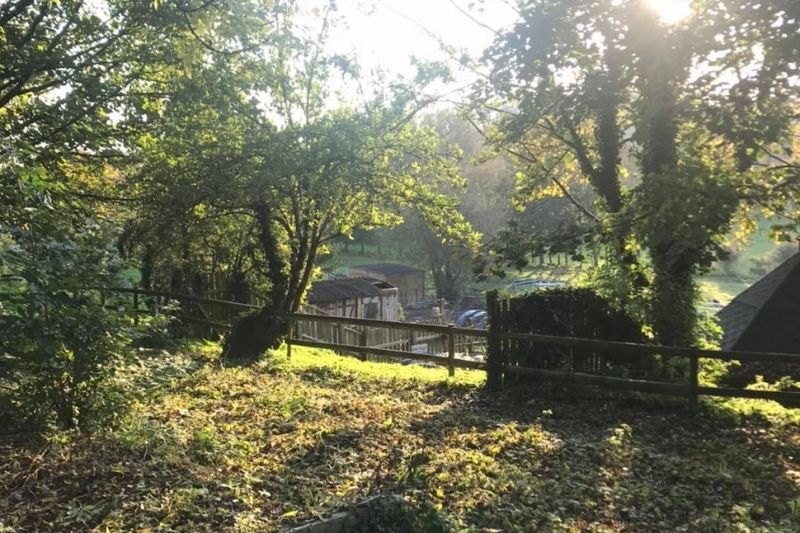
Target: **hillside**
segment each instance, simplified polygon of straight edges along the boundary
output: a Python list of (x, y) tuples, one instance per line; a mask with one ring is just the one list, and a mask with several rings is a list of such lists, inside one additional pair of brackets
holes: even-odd
[(215, 359), (215, 346), (193, 346), (181, 353), (155, 356), (139, 369), (143, 395), (118, 430), (89, 437), (61, 434), (22, 446), (5, 441), (0, 448), (0, 531), (67, 530), (218, 531), (273, 531), (322, 516), (379, 492), (403, 494), (430, 530), (503, 531), (536, 530), (653, 531), (657, 530), (742, 531), (796, 531), (800, 524), (800, 415), (767, 402), (725, 401), (704, 404), (702, 412), (694, 417), (678, 402), (662, 403), (651, 398), (612, 396), (596, 390), (539, 389), (490, 399), (481, 392), (482, 372), (461, 371), (450, 381), (443, 369), (362, 362), (320, 351), (295, 349), (291, 362), (281, 353), (252, 367), (222, 368)]

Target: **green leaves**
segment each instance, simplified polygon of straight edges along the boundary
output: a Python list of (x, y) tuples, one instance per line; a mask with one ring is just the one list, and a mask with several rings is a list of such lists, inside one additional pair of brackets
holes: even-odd
[[(645, 296), (655, 315), (692, 315), (692, 290), (683, 291), (694, 275), (705, 270), (720, 255), (722, 238), (740, 209), (766, 208), (767, 212), (787, 212), (796, 219), (797, 164), (789, 154), (795, 141), (790, 128), (798, 105), (797, 94), (788, 87), (796, 76), (796, 47), (788, 44), (800, 26), (797, 12), (783, 1), (764, 4), (748, 0), (726, 3), (697, 4), (691, 16), (678, 24), (666, 25), (639, 1), (578, 2), (570, 0), (550, 2), (532, 0), (521, 4), (519, 21), (500, 36), (485, 55), (492, 74), (478, 85), (472, 101), (476, 117), (498, 150), (508, 150), (518, 167), (517, 188), (519, 206), (551, 196), (563, 196), (584, 221), (584, 232), (609, 245), (629, 263), (652, 264), (654, 289), (650, 294), (639, 291), (637, 276), (622, 280), (628, 296)], [(656, 325), (661, 342), (690, 342), (688, 322)], [(644, 246), (642, 254), (630, 254), (624, 246), (632, 238)], [(534, 227), (533, 241), (554, 240)], [(665, 301), (682, 304), (681, 312)], [(582, 195), (589, 184), (592, 196)]]
[[(276, 306), (292, 309), (298, 306), (313, 274), (317, 256), (329, 240), (361, 229), (397, 225), (408, 207), (420, 210), (441, 238), (475, 245), (477, 238), (448, 195), (453, 188), (464, 186), (458, 170), (459, 155), (441, 142), (432, 130), (414, 126), (413, 117), (426, 103), (416, 92), (420, 87), (398, 87), (362, 94), (363, 102), (357, 106), (331, 93), (339, 71), (356, 77), (358, 66), (345, 57), (329, 56), (324, 46), (335, 9), (331, 2), (323, 13), (318, 34), (310, 38), (307, 29), (294, 22), (294, 11), (281, 4), (264, 7), (280, 29), (255, 52), (215, 55), (196, 65), (191, 79), (178, 75), (166, 80), (171, 96), (156, 105), (146, 98), (139, 104), (153, 121), (142, 122), (139, 148), (143, 163), (131, 168), (130, 185), (149, 197), (131, 225), (132, 243), (147, 249), (153, 262), (155, 283), (169, 283), (172, 271), (189, 268), (206, 273), (241, 274)], [(213, 24), (205, 24), (201, 38), (224, 43), (223, 30)], [(441, 65), (423, 65), (425, 84), (445, 74)], [(230, 6), (241, 16), (248, 20), (248, 6)]]

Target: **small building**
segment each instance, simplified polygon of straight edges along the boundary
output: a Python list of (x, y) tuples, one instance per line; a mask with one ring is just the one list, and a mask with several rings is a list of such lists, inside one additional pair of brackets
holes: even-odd
[(726, 350), (771, 352), (800, 353), (800, 252), (788, 259), (768, 274), (741, 293), (717, 313), (724, 332), (722, 348)]
[(314, 311), (334, 316), (374, 319), (396, 321), (398, 312), (398, 288), (383, 280), (367, 277), (321, 280), (313, 282), (306, 301), (315, 307)]
[(385, 281), (394, 286), (398, 289), (400, 303), (407, 304), (416, 302), (425, 299), (425, 271), (420, 269), (405, 265), (390, 263), (376, 263), (351, 266), (348, 270), (348, 277), (352, 278), (369, 277)]

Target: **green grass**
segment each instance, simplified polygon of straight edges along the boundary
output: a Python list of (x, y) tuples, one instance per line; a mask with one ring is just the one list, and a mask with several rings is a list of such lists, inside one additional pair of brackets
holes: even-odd
[(352, 244), (347, 252), (342, 245), (338, 244), (333, 247), (332, 253), (324, 257), (320, 264), (325, 271), (329, 272), (346, 267), (357, 265), (383, 262), (404, 264), (420, 268), (428, 268), (425, 255), (408, 253), (401, 255), (397, 254), (396, 246), (384, 246), (379, 254), (378, 246), (370, 245), (365, 245), (363, 255), (358, 244)]
[[(455, 379), (447, 379), (445, 369), (363, 362), (322, 351), (295, 347), (289, 362), (283, 349), (253, 366), (223, 367), (216, 359), (213, 344), (190, 346), (188, 356), (166, 356), (152, 365), (169, 379), (152, 380), (153, 389), (117, 430), (93, 436), (54, 434), (44, 440), (0, 440), (0, 531), (70, 530), (125, 531), (275, 531), (346, 507), (367, 496), (390, 491), (431, 510), (456, 531), (797, 531), (800, 526), (800, 414), (771, 402), (746, 400), (707, 402), (695, 417), (678, 401), (609, 394), (598, 390), (539, 387), (491, 398), (482, 392), (483, 372), (458, 370)], [(189, 372), (166, 372), (171, 361)]]
[(749, 287), (753, 283), (739, 279), (735, 279), (713, 276), (705, 276), (699, 280), (699, 287), (703, 300), (715, 300), (724, 304), (728, 303), (739, 294)]

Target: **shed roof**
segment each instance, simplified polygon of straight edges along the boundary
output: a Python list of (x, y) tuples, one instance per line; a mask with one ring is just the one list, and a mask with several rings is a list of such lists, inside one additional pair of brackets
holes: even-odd
[(349, 268), (352, 270), (377, 273), (390, 276), (407, 274), (410, 273), (423, 273), (424, 271), (420, 269), (406, 265), (390, 263), (375, 263), (369, 264), (354, 265)]
[(322, 280), (313, 282), (308, 295), (308, 302), (312, 304), (342, 300), (354, 298), (375, 296), (380, 295), (382, 290), (396, 288), (384, 281), (371, 278), (361, 277), (363, 278), (353, 278)]
[(726, 350), (744, 350), (800, 353), (800, 253), (797, 253), (740, 294), (718, 313), (724, 333), (722, 348)]

